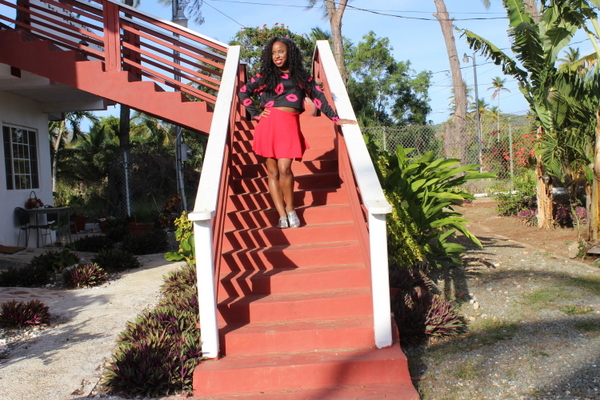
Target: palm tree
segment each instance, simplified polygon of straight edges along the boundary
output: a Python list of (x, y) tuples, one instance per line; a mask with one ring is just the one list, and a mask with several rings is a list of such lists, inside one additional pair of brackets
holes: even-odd
[(58, 153), (61, 147), (70, 142), (77, 140), (77, 138), (81, 136), (81, 124), (86, 118), (93, 122), (97, 121), (97, 119), (91, 112), (83, 111), (79, 111), (75, 112), (70, 112), (66, 113), (64, 119), (57, 121), (51, 121), (49, 124), (49, 134), (51, 146), (52, 165), (51, 170), (52, 178), (52, 191), (56, 192), (58, 160)]
[(500, 96), (502, 91), (511, 92), (505, 86), (506, 79), (502, 79), (501, 77), (496, 77), (492, 79), (492, 86), (487, 89), (489, 90), (493, 90), (491, 98), (492, 100), (497, 98), (497, 110), (498, 108), (497, 117), (497, 140), (500, 141)]
[[(348, 2), (350, 0), (322, 0), (323, 5), (322, 5), (325, 10), (325, 17), (329, 20), (333, 45), (333, 51), (335, 60), (343, 80), (345, 83), (349, 77), (345, 66), (345, 51), (343, 43), (343, 39), (341, 30), (342, 24), (342, 18)], [(320, 0), (308, 0), (309, 5), (308, 8), (313, 8)]]
[(593, 117), (590, 125), (590, 115), (594, 115), (598, 109), (598, 86), (599, 74), (596, 70), (592, 77), (583, 77), (560, 71), (556, 66), (558, 54), (570, 41), (575, 33), (589, 17), (591, 8), (586, 9), (579, 4), (576, 10), (567, 0), (553, 0), (542, 7), (539, 25), (531, 14), (526, 11), (525, 0), (504, 0), (509, 20), (509, 35), (511, 39), (511, 49), (521, 63), (517, 62), (492, 43), (469, 31), (463, 29), (463, 34), (472, 48), (483, 53), (503, 68), (504, 73), (512, 76), (517, 79), (521, 91), (528, 102), (537, 119), (539, 144), (537, 148), (538, 208), (538, 225), (542, 228), (552, 228), (552, 204), (549, 194), (549, 174), (559, 179), (564, 179), (572, 174), (571, 166), (579, 166), (586, 169), (593, 159), (590, 152), (593, 141)]
[[(453, 84), (453, 91), (455, 102), (454, 109), (454, 113), (452, 117), (452, 130), (445, 133), (445, 152), (447, 157), (455, 157), (467, 162), (467, 149), (466, 132), (467, 96), (466, 87), (462, 77), (460, 63), (456, 47), (453, 24), (446, 7), (444, 0), (434, 0), (437, 12), (433, 15), (439, 20), (448, 55)], [(489, 0), (482, 0), (484, 7), (488, 8), (490, 4)]]

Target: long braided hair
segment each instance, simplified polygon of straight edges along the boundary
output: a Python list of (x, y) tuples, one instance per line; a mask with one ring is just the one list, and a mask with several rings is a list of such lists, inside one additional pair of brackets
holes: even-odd
[(302, 54), (295, 42), (288, 38), (280, 37), (275, 37), (268, 41), (263, 50), (261, 57), (261, 62), (260, 73), (263, 79), (263, 83), (267, 86), (268, 90), (274, 90), (279, 82), (278, 78), (281, 73), (272, 60), (272, 48), (275, 42), (281, 42), (287, 46), (287, 53), (289, 72), (290, 77), (293, 83), (305, 90), (308, 89), (305, 84), (310, 77), (310, 75), (303, 66), (303, 59)]

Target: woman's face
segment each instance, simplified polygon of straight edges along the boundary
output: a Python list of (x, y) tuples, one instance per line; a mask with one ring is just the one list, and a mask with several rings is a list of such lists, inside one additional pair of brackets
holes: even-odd
[(287, 45), (281, 42), (275, 42), (272, 47), (272, 60), (275, 65), (280, 69), (285, 71), (288, 67), (288, 52)]

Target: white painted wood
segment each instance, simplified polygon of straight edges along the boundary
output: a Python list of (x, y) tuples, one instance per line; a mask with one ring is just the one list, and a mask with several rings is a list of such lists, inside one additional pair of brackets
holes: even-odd
[(371, 273), (371, 280), (373, 299), (373, 310), (374, 332), (375, 344), (377, 348), (381, 348), (391, 346), (393, 341), (391, 324), (392, 320), (390, 304), (389, 276), (388, 263), (386, 226), (386, 215), (369, 213), (369, 230)]
[(188, 216), (189, 220), (194, 221), (194, 237), (196, 256), (196, 266), (198, 286), (199, 313), (203, 356), (209, 358), (218, 358), (220, 346), (218, 333), (214, 254), (213, 253), (213, 219), (216, 213), (225, 147), (228, 135), (230, 116), (236, 81), (239, 62), (240, 46), (231, 46), (229, 49), (219, 92), (215, 106), (205, 157), (194, 209)]
[[(212, 231), (212, 220), (194, 221), (194, 238), (196, 246), (196, 269), (198, 293), (199, 311), (199, 315), (202, 345), (202, 356), (209, 358), (218, 358), (220, 346), (218, 333), (216, 299), (215, 276)], [(197, 247), (200, 243), (201, 247)]]
[[(376, 172), (369, 155), (359, 125), (343, 125), (342, 130), (346, 143), (351, 163), (353, 167), (357, 183), (360, 189), (364, 204), (371, 213), (380, 214), (392, 213), (392, 207), (387, 201), (380, 186)], [(344, 84), (338, 70), (328, 42), (324, 41), (317, 41), (318, 53), (325, 71), (335, 105), (340, 118), (357, 120)]]
[[(386, 214), (392, 213), (392, 207), (387, 201), (381, 187), (374, 167), (358, 125), (343, 125), (342, 130), (355, 178), (361, 193), (362, 200), (369, 214), (368, 218), (371, 273), (371, 281), (373, 297), (374, 336), (376, 348), (389, 347), (392, 343), (391, 314), (390, 301), (386, 225)], [(346, 90), (338, 70), (328, 41), (317, 41), (317, 51), (326, 75), (335, 105), (340, 118), (357, 120)]]

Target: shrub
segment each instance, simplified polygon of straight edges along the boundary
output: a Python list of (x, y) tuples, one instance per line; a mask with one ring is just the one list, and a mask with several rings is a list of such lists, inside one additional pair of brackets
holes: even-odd
[(25, 267), (17, 268), (11, 267), (0, 274), (0, 286), (5, 287), (15, 287), (19, 286), (26, 287), (37, 287), (46, 285), (52, 281), (55, 272), (61, 272), (67, 267), (79, 263), (79, 257), (75, 254), (66, 249), (59, 252), (50, 251), (35, 257)]
[(169, 261), (178, 261), (185, 260), (188, 264), (195, 265), (195, 246), (193, 230), (193, 222), (190, 222), (185, 211), (183, 211), (180, 217), (175, 220), (174, 225), (176, 226), (175, 237), (179, 244), (178, 252), (169, 252), (165, 254), (165, 258)]
[(398, 294), (392, 298), (392, 309), (398, 326), (402, 333), (401, 342), (405, 345), (417, 346), (423, 344), (430, 338), (449, 337), (456, 336), (466, 331), (466, 322), (452, 304), (436, 293), (435, 285), (423, 272), (412, 269), (399, 268), (393, 271), (390, 275), (392, 286), (398, 289)]
[(114, 243), (118, 243), (123, 241), (125, 237), (129, 234), (128, 225), (127, 219), (123, 218), (113, 219), (107, 220), (105, 228), (104, 233), (107, 238)]
[(498, 188), (494, 195), (498, 202), (496, 209), (497, 213), (502, 216), (516, 216), (521, 211), (537, 209), (537, 183), (534, 170), (527, 170), (523, 169), (514, 178), (512, 190), (508, 188)]
[(118, 272), (136, 268), (140, 266), (138, 259), (134, 255), (127, 251), (116, 249), (104, 249), (99, 252), (91, 261), (104, 270), (110, 272)]
[(186, 264), (179, 269), (168, 274), (161, 289), (163, 296), (160, 300), (160, 304), (171, 304), (175, 306), (180, 310), (192, 310), (196, 313), (199, 308), (197, 294), (197, 279), (196, 270), (193, 265)]
[(72, 269), (65, 270), (64, 275), (66, 283), (78, 288), (91, 287), (99, 285), (103, 283), (107, 280), (107, 273), (100, 267), (97, 264), (91, 263), (90, 264), (80, 265)]
[[(435, 159), (435, 154), (430, 152), (410, 158), (409, 155), (414, 149), (398, 146), (395, 154), (372, 154), (378, 168), (379, 177), (387, 198), (394, 208), (394, 215), (387, 227), (391, 244), (390, 255), (404, 246), (403, 242), (410, 247), (417, 247), (422, 258), (420, 264), (440, 266), (447, 262), (460, 264), (459, 255), (466, 249), (461, 245), (448, 240), (459, 232), (480, 247), (480, 241), (466, 229), (465, 221), (459, 212), (454, 210), (454, 206), (460, 206), (466, 200), (474, 199), (473, 195), (457, 189), (469, 180), (495, 177), (491, 174), (479, 173), (477, 164), (460, 166), (460, 159)], [(410, 260), (396, 260), (407, 266), (412, 267), (416, 265)], [(395, 220), (400, 217), (400, 221)]]
[(38, 325), (45, 325), (49, 323), (50, 318), (49, 307), (38, 300), (32, 300), (26, 303), (13, 300), (0, 304), (0, 325), (11, 327), (20, 327)]
[(148, 310), (139, 315), (133, 323), (129, 323), (125, 331), (120, 334), (117, 344), (117, 349), (105, 371), (103, 384), (113, 393), (133, 397), (167, 395), (182, 391), (187, 392), (191, 391), (193, 370), (202, 358), (201, 351), (200, 332), (197, 328), (198, 321), (198, 312), (194, 268), (187, 266), (170, 274), (163, 285), (163, 295), (159, 301), (159, 305), (153, 310)]
[(30, 265), (36, 265), (47, 269), (50, 271), (61, 272), (67, 267), (77, 264), (80, 260), (78, 256), (67, 249), (63, 249), (63, 250), (59, 252), (55, 251), (49, 251), (44, 254), (35, 257), (31, 260)]
[(140, 255), (160, 253), (166, 250), (168, 245), (167, 237), (165, 231), (161, 229), (154, 229), (150, 234), (139, 236), (133, 236), (129, 235), (124, 238), (122, 246), (124, 250), (136, 255)]
[(94, 235), (92, 236), (86, 236), (79, 239), (73, 242), (73, 246), (75, 250), (85, 252), (92, 252), (96, 253), (103, 249), (111, 248), (115, 244), (112, 240), (106, 236), (102, 235)]
[(51, 282), (53, 273), (52, 269), (48, 269), (45, 265), (39, 264), (29, 264), (24, 267), (20, 268), (9, 267), (9, 269), (0, 273), (0, 287), (38, 287), (43, 286)]

